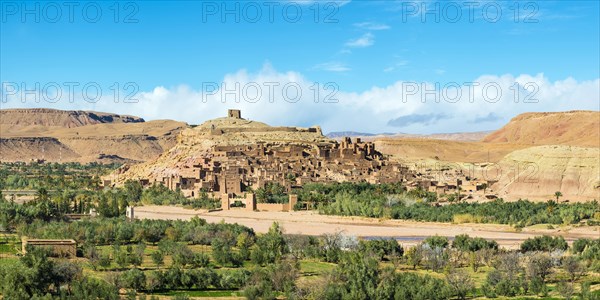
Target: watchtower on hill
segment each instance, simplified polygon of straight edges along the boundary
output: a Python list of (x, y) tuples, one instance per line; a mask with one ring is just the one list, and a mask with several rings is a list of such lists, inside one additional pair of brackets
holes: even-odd
[(241, 119), (241, 110), (233, 109), (229, 109), (228, 112), (228, 117), (232, 118)]

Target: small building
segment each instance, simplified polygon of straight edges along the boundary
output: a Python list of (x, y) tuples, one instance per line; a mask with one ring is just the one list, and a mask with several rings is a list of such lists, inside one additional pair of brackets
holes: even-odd
[(49, 249), (52, 256), (63, 257), (76, 257), (76, 248), (77, 244), (75, 240), (71, 239), (29, 239), (26, 237), (22, 237), (22, 253), (26, 254), (28, 249), (33, 248), (42, 248)]
[(132, 220), (134, 219), (134, 207), (132, 206), (127, 206), (126, 209), (126, 218)]
[(233, 109), (229, 109), (228, 112), (228, 117), (232, 118), (241, 119), (241, 110)]

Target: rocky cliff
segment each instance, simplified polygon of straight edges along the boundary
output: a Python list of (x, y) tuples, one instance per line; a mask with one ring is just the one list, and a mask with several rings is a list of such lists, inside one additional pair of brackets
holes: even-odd
[(42, 159), (47, 161), (108, 162), (139, 162), (154, 158), (175, 144), (177, 133), (188, 126), (185, 123), (167, 120), (163, 120), (147, 122), (138, 117), (106, 113), (83, 111), (65, 111), (49, 109), (9, 109), (0, 111), (0, 161), (29, 161), (33, 159)]

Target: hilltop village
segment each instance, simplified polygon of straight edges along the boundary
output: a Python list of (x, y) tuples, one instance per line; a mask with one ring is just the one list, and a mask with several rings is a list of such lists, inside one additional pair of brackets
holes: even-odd
[(488, 182), (478, 181), (458, 173), (446, 177), (451, 179), (444, 181), (436, 180), (432, 174), (421, 174), (396, 161), (390, 159), (376, 150), (373, 143), (347, 137), (339, 141), (329, 139), (323, 136), (319, 127), (304, 128), (290, 127), (274, 127), (261, 123), (242, 119), (240, 110), (229, 110), (227, 117), (208, 121), (200, 126), (183, 131), (178, 139), (178, 144), (155, 161), (135, 166), (124, 166), (108, 177), (104, 178), (104, 185), (118, 185), (129, 179), (137, 180), (146, 187), (156, 184), (162, 184), (172, 190), (179, 190), (187, 197), (197, 197), (202, 190), (211, 193), (213, 197), (221, 199), (226, 206), (233, 199), (244, 199), (248, 202), (253, 202), (253, 196), (248, 191), (255, 190), (270, 182), (280, 183), (289, 193), (294, 187), (313, 182), (323, 183), (340, 182), (367, 182), (372, 184), (402, 182), (409, 189), (419, 188), (440, 194), (453, 193), (462, 184), (462, 190), (474, 193), (487, 187)]

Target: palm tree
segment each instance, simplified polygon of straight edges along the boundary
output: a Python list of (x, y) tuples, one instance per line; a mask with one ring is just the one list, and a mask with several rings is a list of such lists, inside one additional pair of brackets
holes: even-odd
[(556, 202), (552, 200), (548, 200), (547, 203), (547, 210), (549, 214), (552, 214), (557, 205), (557, 202)]
[(556, 196), (556, 201), (558, 202), (560, 197), (564, 196), (563, 195), (560, 191), (558, 191), (554, 193), (555, 198)]
[(45, 202), (45, 201), (49, 200), (49, 195), (48, 191), (45, 188), (41, 187), (43, 188), (39, 188), (36, 193), (36, 200), (41, 202)]

